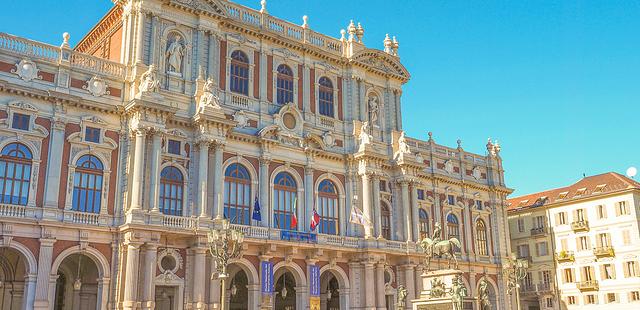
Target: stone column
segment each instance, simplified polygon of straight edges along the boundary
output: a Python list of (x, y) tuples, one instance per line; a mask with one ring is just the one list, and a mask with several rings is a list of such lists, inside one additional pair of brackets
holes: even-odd
[(401, 188), (401, 192), (402, 198), (401, 197), (402, 209), (402, 213), (405, 219), (404, 223), (405, 233), (405, 240), (407, 241), (412, 240), (412, 226), (410, 206), (409, 198), (408, 181), (401, 181), (400, 184)]
[(142, 129), (138, 129), (134, 131), (136, 136), (135, 141), (135, 146), (133, 164), (133, 174), (131, 190), (131, 206), (130, 210), (140, 210), (142, 207), (142, 192), (144, 172), (144, 156), (145, 142), (146, 130)]
[(416, 266), (415, 274), (414, 272), (415, 278), (416, 298), (418, 298), (423, 290), (424, 289), (422, 279), (422, 275), (424, 272), (424, 268), (422, 264), (420, 264)]
[(395, 93), (395, 101), (396, 121), (396, 128), (398, 131), (401, 127), (402, 129), (401, 104), (401, 99), (402, 91), (400, 90), (396, 90)]
[(194, 272), (192, 276), (193, 280), (192, 295), (193, 309), (206, 309), (205, 298), (205, 276), (206, 253), (207, 249), (203, 247), (197, 247), (193, 249), (194, 257)]
[(138, 10), (137, 14), (136, 37), (136, 48), (135, 63), (143, 64), (143, 58), (144, 36), (144, 26), (145, 14), (142, 10)]
[(58, 200), (60, 180), (61, 179), (62, 157), (64, 142), (65, 130), (65, 122), (59, 118), (54, 118), (52, 121), (52, 131), (50, 137), (50, 144), (46, 178), (44, 207), (54, 208), (58, 208)]
[[(369, 177), (369, 175), (365, 173), (361, 173), (362, 185), (362, 203), (363, 213), (366, 218), (370, 221), (372, 220), (372, 214), (371, 195)], [(372, 229), (371, 225), (365, 225), (364, 229), (365, 231), (365, 238), (372, 238)]]
[(409, 264), (404, 266), (405, 276), (405, 288), (407, 289), (407, 293), (406, 304), (405, 309), (412, 309), (412, 305), (411, 300), (415, 299), (416, 294), (415, 289), (415, 274), (414, 265)]
[(375, 288), (374, 283), (375, 285), (374, 274), (374, 262), (365, 262), (364, 265), (365, 272), (364, 276), (365, 296), (365, 310), (375, 310), (376, 298), (376, 294), (374, 288)]
[(127, 253), (125, 270), (125, 279), (123, 303), (123, 310), (135, 310), (137, 307), (138, 295), (138, 282), (139, 258), (140, 244), (129, 241), (127, 245)]
[(302, 227), (298, 230), (305, 231), (310, 231), (310, 223), (312, 212), (315, 207), (314, 194), (314, 186), (313, 177), (314, 171), (312, 165), (307, 165), (304, 170), (305, 174), (304, 186), (305, 192), (305, 197), (304, 202), (305, 206), (304, 210), (305, 212), (305, 216), (300, 218), (303, 219)]
[(75, 288), (77, 287), (73, 287), (72, 310), (80, 310), (81, 308), (81, 287)]
[(272, 219), (272, 215), (271, 204), (269, 200), (269, 170), (270, 158), (266, 156), (262, 156), (260, 159), (259, 176), (260, 181), (259, 185), (260, 199), (261, 212), (262, 220), (260, 223), (261, 226), (266, 227), (270, 227), (270, 223)]
[[(220, 309), (220, 288), (221, 284), (219, 279), (211, 277), (210, 279), (209, 302), (209, 309)], [(212, 274), (216, 272), (214, 259), (210, 255), (209, 257), (210, 273)]]
[(48, 310), (50, 307), (50, 301), (55, 296), (49, 296), (49, 290), (53, 253), (53, 246), (56, 240), (51, 238), (39, 238), (40, 246), (39, 251), (36, 284), (36, 292), (35, 296), (34, 309)]
[(363, 288), (361, 280), (362, 280), (361, 268), (361, 264), (357, 262), (353, 261), (349, 261), (348, 266), (349, 264), (349, 276), (348, 274), (349, 281), (349, 285), (352, 289), (351, 293), (349, 297), (350, 301), (350, 305), (353, 307), (359, 308), (361, 305)]
[(224, 144), (221, 143), (217, 143), (215, 148), (214, 157), (215, 167), (214, 194), (214, 201), (215, 219), (220, 220), (224, 218), (223, 188), (224, 175), (223, 166), (223, 156)]
[(207, 175), (209, 170), (208, 165), (209, 146), (209, 142), (205, 140), (199, 141), (199, 149), (198, 184), (198, 192), (197, 203), (200, 210), (200, 217), (207, 217), (209, 213), (207, 206), (208, 205), (207, 194)]
[[(357, 79), (358, 89), (358, 95), (360, 110), (360, 120), (363, 121), (367, 121), (368, 119), (368, 113), (365, 90), (364, 80), (358, 77)], [(371, 127), (374, 124), (370, 124)]]
[(413, 237), (413, 241), (418, 242), (420, 241), (419, 210), (417, 192), (417, 184), (414, 182), (411, 187), (411, 204), (410, 204), (412, 219)]
[(375, 280), (376, 284), (376, 288), (375, 292), (377, 309), (380, 310), (386, 309), (385, 290), (385, 284), (384, 279), (385, 267), (384, 263), (380, 262), (376, 265), (376, 278)]
[(372, 184), (373, 200), (373, 214), (374, 218), (371, 219), (374, 225), (375, 230), (373, 234), (375, 236), (382, 237), (381, 221), (381, 216), (380, 193), (380, 176), (374, 174), (372, 176), (372, 180), (373, 186)]
[(142, 297), (141, 299), (142, 303), (142, 310), (150, 310), (155, 309), (155, 286), (154, 282), (156, 274), (157, 259), (157, 255), (158, 245), (154, 244), (147, 244), (145, 248), (145, 263), (143, 267)]
[(160, 174), (161, 152), (161, 138), (162, 140), (161, 132), (157, 131), (153, 134), (152, 142), (151, 165), (150, 187), (149, 200), (149, 206), (152, 212), (159, 212), (159, 192)]

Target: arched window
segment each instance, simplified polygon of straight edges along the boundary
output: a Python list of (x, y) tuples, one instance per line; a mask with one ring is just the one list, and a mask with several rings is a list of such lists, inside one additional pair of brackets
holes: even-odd
[(32, 159), (32, 153), (25, 145), (18, 143), (11, 143), (4, 147), (0, 155), (0, 188), (1, 192), (0, 202), (8, 204), (27, 205), (29, 193)]
[(488, 255), (487, 231), (484, 221), (480, 220), (479, 219), (476, 223), (476, 238), (477, 250), (479, 255)]
[(277, 89), (277, 104), (283, 104), (292, 103), (294, 98), (294, 89), (293, 72), (289, 66), (283, 64), (277, 67), (277, 81), (276, 85)]
[(163, 214), (181, 216), (183, 215), (183, 194), (184, 178), (182, 173), (178, 168), (171, 166), (167, 166), (161, 171), (159, 201), (159, 206), (160, 210)]
[(330, 79), (326, 77), (321, 77), (319, 80), (319, 113), (325, 116), (334, 117), (334, 104), (333, 87), (332, 83)]
[(225, 172), (224, 189), (224, 215), (231, 223), (235, 224), (250, 225), (251, 193), (251, 177), (246, 167), (238, 163), (234, 163), (229, 165)]
[[(447, 217), (447, 232), (448, 238), (456, 238), (460, 241), (463, 242), (460, 239), (459, 222), (457, 217), (453, 214), (449, 214)], [(459, 250), (461, 249), (454, 245), (456, 251), (461, 251)]]
[(318, 191), (318, 212), (321, 218), (318, 233), (338, 235), (339, 222), (338, 201), (338, 194), (335, 185), (332, 181), (325, 179), (319, 184)]
[(230, 91), (238, 94), (248, 95), (249, 91), (249, 60), (246, 54), (241, 51), (237, 50), (231, 53), (230, 76)]
[(292, 219), (293, 215), (296, 211), (297, 197), (297, 185), (292, 175), (286, 172), (281, 172), (276, 175), (274, 182), (274, 192), (273, 196), (274, 214), (274, 227), (280, 229), (293, 230), (297, 230), (297, 225), (292, 227)]
[(76, 164), (74, 179), (74, 185), (72, 203), (72, 210), (76, 211), (94, 213), (99, 213), (101, 206), (101, 200), (103, 177), (103, 164), (98, 158), (92, 155), (84, 155), (79, 158)]
[(390, 240), (391, 238), (391, 213), (389, 207), (386, 202), (381, 201), (381, 234), (385, 239)]
[(419, 209), (419, 221), (420, 239), (424, 239), (424, 238), (428, 237), (429, 229), (428, 215), (426, 211), (423, 209)]

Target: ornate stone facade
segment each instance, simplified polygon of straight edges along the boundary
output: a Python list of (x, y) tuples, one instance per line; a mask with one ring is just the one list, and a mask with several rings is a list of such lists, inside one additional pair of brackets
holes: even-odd
[[(444, 236), (455, 236), (461, 240), (459, 259), (468, 296), (476, 296), (480, 279), (486, 272), (492, 306), (507, 310), (512, 300), (505, 292), (502, 263), (510, 248), (506, 229), (505, 196), (512, 191), (505, 186), (499, 145), (489, 142), (486, 155), (475, 154), (437, 144), (432, 136), (425, 142), (404, 135), (401, 119), (402, 86), (411, 77), (400, 61), (397, 39), (384, 38), (384, 51), (363, 46), (364, 26), (351, 23), (338, 39), (315, 32), (306, 16), (301, 27), (268, 14), (264, 0), (259, 11), (221, 0), (121, 0), (74, 49), (69, 48), (67, 34), (60, 48), (1, 33), (0, 38), (0, 173), (2, 192), (0, 199), (1, 264), (16, 266), (11, 273), (0, 267), (2, 285), (14, 286), (0, 308), (44, 309), (218, 309), (221, 283), (212, 275), (212, 261), (207, 251), (206, 232), (226, 216), (246, 236), (241, 258), (232, 262), (226, 288), (230, 309), (309, 309), (319, 300), (322, 309), (394, 309), (398, 287), (406, 289), (406, 310), (423, 287), (419, 277), (424, 268), (417, 242), (432, 231), (435, 222), (442, 223)], [(367, 223), (362, 227), (348, 221), (356, 207)], [(309, 226), (314, 210), (320, 215), (320, 225), (312, 232)], [(274, 284), (274, 292), (262, 293), (265, 280)], [(256, 202), (260, 207), (260, 222), (253, 217)]]

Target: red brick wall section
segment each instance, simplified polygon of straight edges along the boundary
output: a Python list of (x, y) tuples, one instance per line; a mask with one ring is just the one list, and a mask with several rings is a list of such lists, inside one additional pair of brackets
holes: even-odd
[(8, 117), (8, 113), (6, 111), (2, 110), (0, 110), (0, 119), (6, 119)]
[(271, 55), (267, 55), (267, 99), (268, 101), (273, 103), (274, 102), (273, 97), (273, 56)]
[[(60, 183), (59, 196), (58, 201), (60, 209), (64, 209), (66, 198), (67, 184), (68, 170), (68, 166), (70, 154), (70, 144), (67, 140), (68, 136), (72, 134), (80, 131), (80, 125), (71, 123), (67, 123), (65, 127), (65, 139), (63, 148), (62, 161), (61, 176)], [(114, 172), (115, 175), (115, 169)]]
[(117, 183), (117, 170), (119, 158), (118, 159), (119, 149), (119, 137), (118, 133), (114, 131), (109, 130), (105, 132), (105, 136), (109, 137), (115, 141), (117, 147), (112, 151), (111, 158), (111, 171), (109, 183), (108, 204), (108, 214), (113, 215), (115, 206), (115, 199)]
[(301, 259), (294, 259), (293, 262), (299, 265), (304, 272), (305, 276), (307, 275), (307, 268), (305, 260)]
[[(36, 206), (41, 206), (43, 205), (46, 174), (48, 159), (48, 153), (49, 147), (50, 135), (43, 139), (41, 147), (41, 154), (40, 161), (41, 161), (38, 173), (38, 181), (37, 188), (40, 189), (36, 194)], [(39, 117), (35, 119), (35, 123), (46, 128), (51, 133), (51, 120)]]
[(12, 69), (15, 69), (15, 65), (13, 64), (8, 63), (0, 61), (0, 71), (4, 72), (8, 72), (10, 73)]
[(303, 81), (303, 65), (298, 65), (298, 108), (301, 112), (303, 109), (303, 86), (304, 88)]
[(109, 92), (109, 96), (113, 97), (120, 98), (121, 94), (121, 89), (110, 87), (108, 87)]
[(309, 78), (310, 83), (309, 88), (310, 86), (310, 109), (312, 113), (315, 113), (316, 108), (316, 104), (315, 85), (315, 69), (310, 69), (310, 80)]
[(342, 78), (338, 76), (337, 80), (338, 94), (337, 92), (338, 100), (338, 118), (339, 120), (343, 120), (343, 110), (342, 91), (342, 86), (343, 88), (342, 82)]
[(220, 53), (219, 57), (220, 61), (219, 84), (220, 89), (225, 90), (226, 90), (226, 66), (227, 46), (227, 42), (225, 41), (220, 41)]
[(112, 250), (111, 245), (109, 244), (93, 243), (89, 243), (89, 245), (99, 251), (106, 259), (109, 263), (111, 266)]
[(53, 246), (53, 250), (52, 261), (55, 261), (62, 251), (63, 251), (74, 246), (78, 245), (78, 242), (76, 241), (63, 240), (59, 240), (55, 242)]
[(55, 79), (55, 74), (47, 72), (41, 71), (40, 70), (39, 74), (42, 78), (42, 80), (53, 83)]
[(231, 153), (225, 152), (223, 154), (223, 162), (224, 162), (233, 157), (234, 156), (236, 155)]
[(36, 260), (38, 260), (39, 254), (40, 243), (38, 239), (33, 238), (19, 237), (14, 237), (13, 236), (12, 241), (13, 242), (19, 243), (27, 247), (34, 256)]
[(120, 57), (122, 38), (122, 26), (120, 26), (113, 34), (110, 38), (109, 52), (108, 59), (116, 62), (120, 62)]
[(254, 98), (259, 99), (260, 95), (260, 54), (258, 51), (254, 51), (254, 65), (253, 90), (253, 94)]
[(256, 269), (259, 275), (260, 273), (260, 260), (258, 256), (252, 255), (245, 255), (247, 256), (243, 256), (243, 258), (247, 259)]
[(74, 88), (82, 89), (85, 84), (86, 84), (85, 81), (80, 80), (72, 78), (70, 80), (70, 86)]

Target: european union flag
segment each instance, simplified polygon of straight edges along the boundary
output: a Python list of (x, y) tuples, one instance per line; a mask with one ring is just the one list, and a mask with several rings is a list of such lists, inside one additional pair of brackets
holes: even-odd
[(259, 202), (257, 196), (255, 199), (254, 207), (252, 215), (252, 219), (257, 221), (261, 221), (261, 214)]

